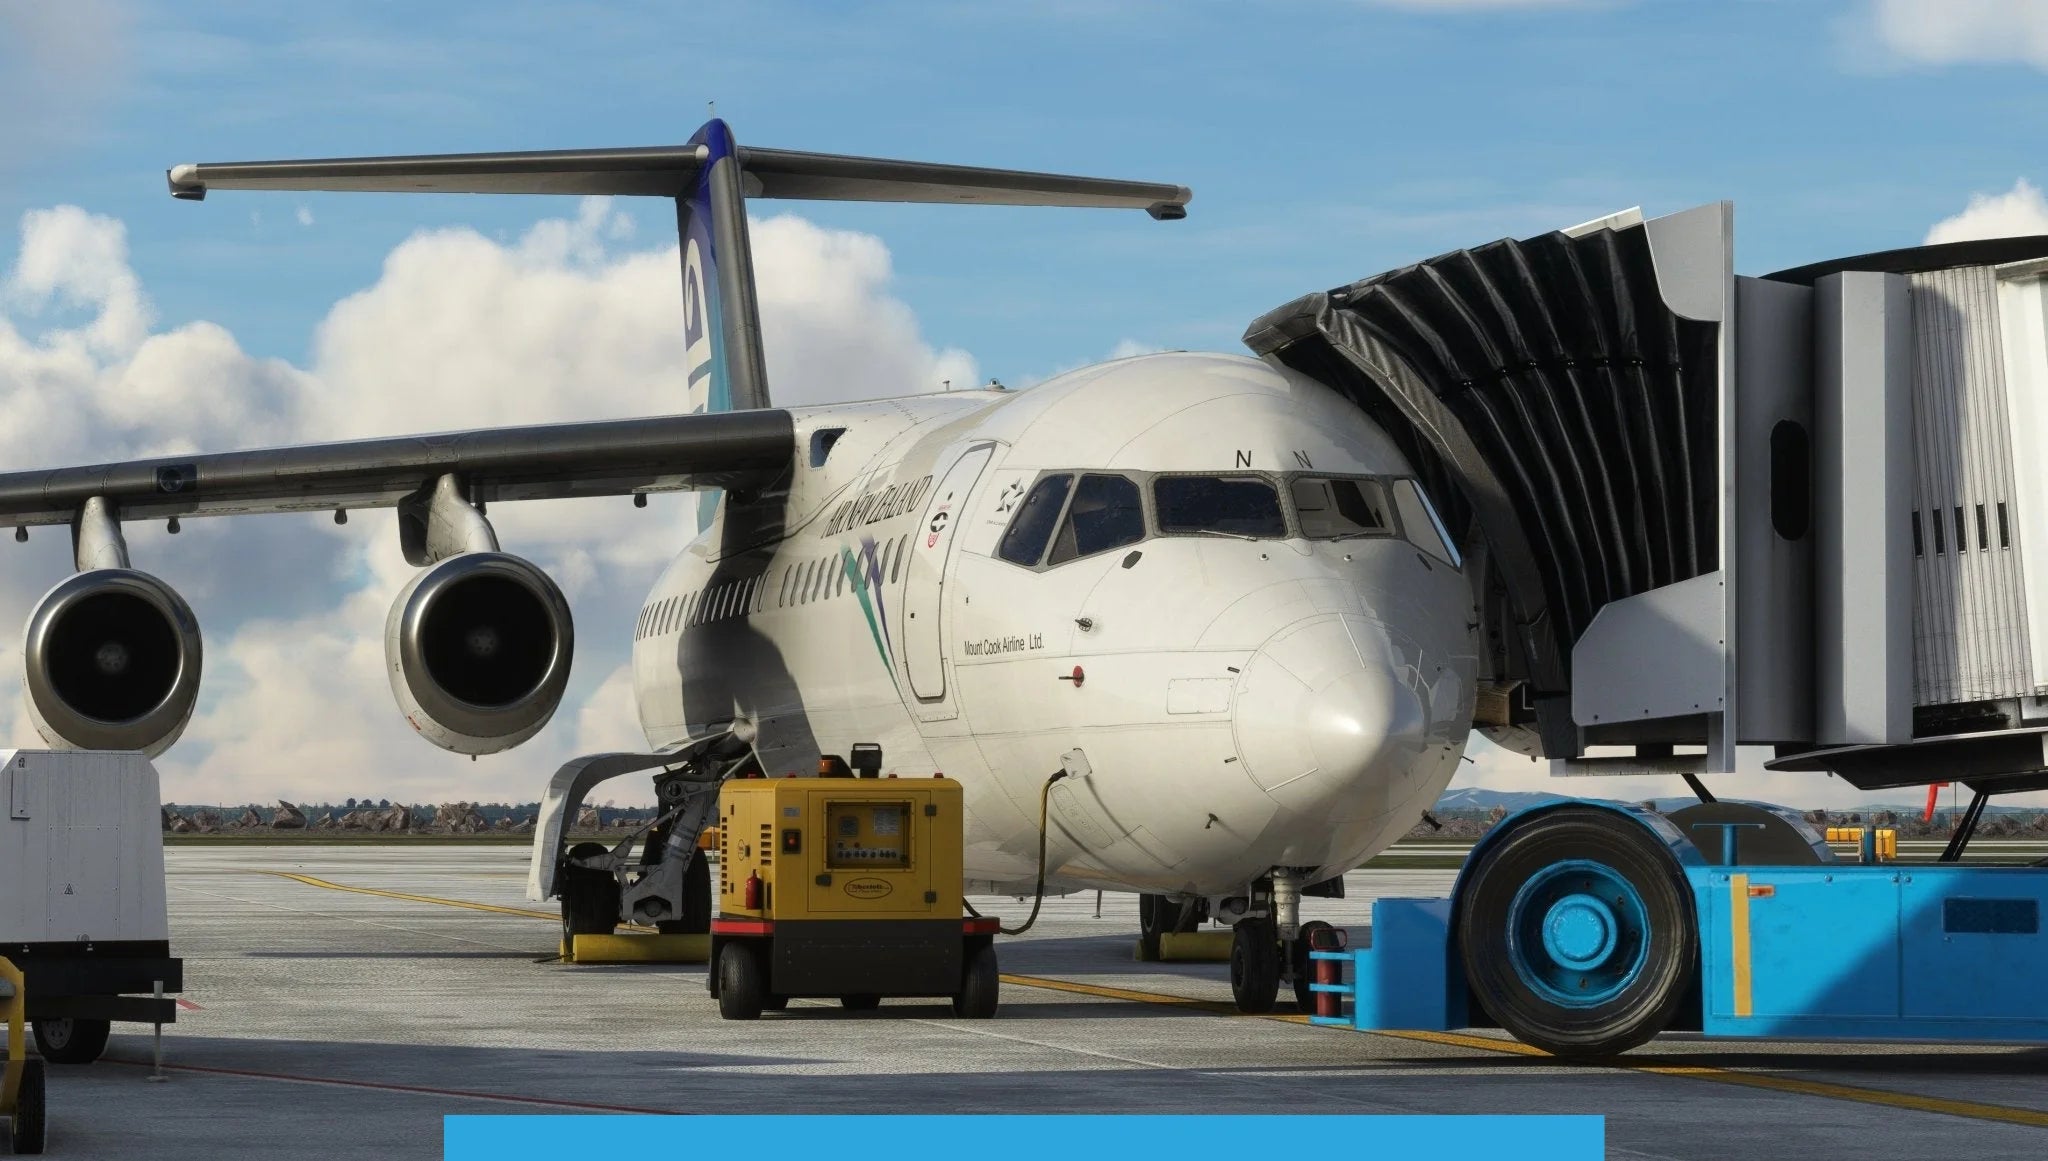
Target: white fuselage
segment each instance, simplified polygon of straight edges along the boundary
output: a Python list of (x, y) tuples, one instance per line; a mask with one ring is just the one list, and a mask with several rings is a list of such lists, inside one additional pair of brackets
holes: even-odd
[[(906, 778), (947, 774), (967, 788), (967, 877), (987, 889), (1027, 888), (1038, 867), (1040, 791), (1063, 763), (1073, 774), (1051, 790), (1048, 863), (1053, 884), (1224, 897), (1277, 867), (1299, 868), (1310, 883), (1354, 867), (1402, 835), (1445, 788), (1461, 758), (1472, 715), (1477, 647), (1472, 594), (1394, 443), (1355, 407), (1307, 377), (1240, 356), (1160, 354), (1095, 365), (1021, 392), (977, 391), (795, 410), (799, 448), (786, 504), (729, 503), (656, 583), (635, 635), (634, 680), (642, 724), (655, 749), (675, 747), (739, 720), (751, 722), (765, 774), (799, 773), (861, 741), (882, 745), (885, 773)], [(1373, 496), (1363, 532), (1322, 508), (1325, 489), (1348, 487), (1345, 497)]]

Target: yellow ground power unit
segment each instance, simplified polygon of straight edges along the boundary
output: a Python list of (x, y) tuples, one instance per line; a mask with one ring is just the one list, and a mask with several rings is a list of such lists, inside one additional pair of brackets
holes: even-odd
[(7, 1118), (12, 1152), (23, 1155), (42, 1154), (45, 1141), (45, 1101), (43, 1061), (26, 1057), (24, 1026), (27, 999), (24, 974), (8, 959), (0, 957), (0, 1032), (4, 1032), (4, 1052), (0, 1052), (0, 1118)]
[(836, 997), (848, 1009), (872, 1009), (885, 997), (950, 997), (957, 1016), (986, 1019), (997, 1010), (996, 919), (963, 916), (963, 802), (960, 784), (948, 778), (902, 779), (890, 778), (738, 778), (723, 785), (719, 807), (720, 888), (712, 931), (710, 987), (726, 1019), (753, 1019), (798, 997)]

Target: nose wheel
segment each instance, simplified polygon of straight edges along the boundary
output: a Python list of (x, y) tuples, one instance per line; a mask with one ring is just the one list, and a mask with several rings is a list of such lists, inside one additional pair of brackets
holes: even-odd
[(1230, 975), (1233, 997), (1239, 1011), (1246, 1014), (1263, 1014), (1272, 1011), (1277, 998), (1281, 972), (1281, 948), (1277, 926), (1272, 919), (1260, 917), (1240, 920), (1234, 925), (1230, 964)]

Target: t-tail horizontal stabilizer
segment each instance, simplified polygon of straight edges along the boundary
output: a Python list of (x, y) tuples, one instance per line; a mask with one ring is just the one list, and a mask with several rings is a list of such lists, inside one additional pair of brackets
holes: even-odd
[(1157, 220), (1184, 218), (1191, 191), (1176, 185), (738, 146), (725, 122), (713, 119), (680, 147), (401, 156), (177, 165), (167, 172), (172, 196), (199, 201), (211, 189), (665, 196), (676, 199), (682, 255), (691, 411), (743, 410), (769, 407), (743, 198), (834, 200), (1144, 209)]

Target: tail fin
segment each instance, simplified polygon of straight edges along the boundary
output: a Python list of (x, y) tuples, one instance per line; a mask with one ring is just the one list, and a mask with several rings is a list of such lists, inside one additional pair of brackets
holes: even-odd
[(991, 204), (1144, 209), (1157, 220), (1182, 219), (1191, 192), (1174, 185), (791, 151), (739, 147), (725, 121), (713, 119), (681, 147), (407, 156), (177, 165), (167, 175), (173, 197), (199, 201), (210, 188), (267, 190), (631, 195), (674, 197), (681, 246), (690, 409), (696, 411), (744, 410), (770, 407), (744, 206), (744, 198)]
[(698, 152), (700, 160), (688, 192), (676, 197), (678, 235), (681, 248), (687, 385), (690, 413), (768, 407), (769, 403), (754, 290), (741, 169), (728, 125), (715, 119), (701, 127), (685, 148)]

